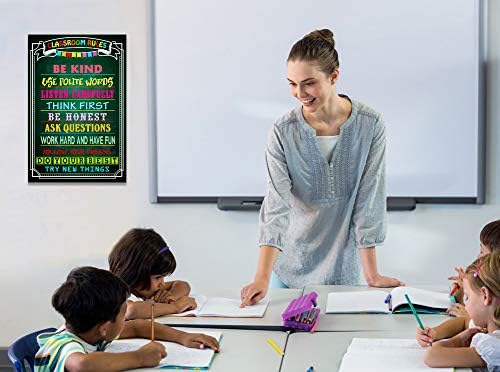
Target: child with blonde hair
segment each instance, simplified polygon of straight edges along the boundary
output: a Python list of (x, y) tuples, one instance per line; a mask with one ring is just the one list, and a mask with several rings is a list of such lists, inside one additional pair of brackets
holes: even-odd
[(425, 352), (424, 361), (429, 367), (457, 367), (482, 368), (490, 372), (500, 372), (500, 250), (496, 250), (491, 253), (477, 259), (467, 267), (463, 280), (465, 307), (476, 327), (469, 328), (449, 339), (436, 342)]

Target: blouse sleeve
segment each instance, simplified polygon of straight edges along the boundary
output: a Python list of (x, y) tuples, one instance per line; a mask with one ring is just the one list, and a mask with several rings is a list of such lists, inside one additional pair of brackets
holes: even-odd
[(266, 245), (273, 246), (283, 251), (286, 232), (288, 228), (290, 204), (291, 182), (285, 155), (284, 147), (279, 134), (278, 128), (275, 125), (269, 136), (265, 157), (267, 169), (267, 188), (265, 197), (260, 210), (258, 234), (259, 246)]
[(474, 335), (471, 342), (471, 347), (474, 347), (481, 358), (485, 361), (488, 366), (498, 366), (500, 369), (500, 338), (494, 336), (490, 334), (477, 333), (479, 334)]
[(361, 178), (355, 202), (353, 213), (353, 224), (357, 248), (365, 248), (380, 244), (385, 240), (386, 228), (386, 195), (385, 172), (385, 152), (386, 146), (385, 127), (381, 117), (378, 117), (374, 125), (374, 132), (366, 162)]

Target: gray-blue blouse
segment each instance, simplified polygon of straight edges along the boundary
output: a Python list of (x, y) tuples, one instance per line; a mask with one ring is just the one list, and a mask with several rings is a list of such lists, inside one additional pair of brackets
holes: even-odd
[(337, 144), (330, 163), (321, 153), (316, 138), (316, 132), (304, 119), (300, 108), (294, 109), (277, 120), (270, 132), (266, 153), (268, 177), (267, 191), (260, 211), (259, 222), (259, 245), (274, 246), (280, 250), (273, 269), (282, 281), (292, 288), (315, 284), (361, 284), (361, 270), (358, 249), (377, 245), (385, 241), (385, 217), (386, 204), (385, 181), (385, 127), (380, 115), (368, 106), (352, 100), (352, 114), (341, 127)]

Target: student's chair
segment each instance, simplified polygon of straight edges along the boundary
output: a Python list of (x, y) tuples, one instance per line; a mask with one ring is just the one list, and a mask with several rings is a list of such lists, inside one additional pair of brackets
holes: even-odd
[(57, 330), (54, 328), (48, 328), (46, 329), (40, 330), (21, 337), (14, 342), (8, 349), (8, 356), (13, 365), (16, 372), (26, 372), (25, 365), (25, 361), (27, 361), (32, 371), (34, 371), (34, 359), (35, 355), (39, 348), (36, 338), (38, 334), (48, 332), (54, 332)]

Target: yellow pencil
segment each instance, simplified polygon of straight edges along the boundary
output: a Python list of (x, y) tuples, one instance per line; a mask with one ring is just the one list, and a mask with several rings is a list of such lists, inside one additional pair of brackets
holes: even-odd
[(275, 349), (276, 352), (282, 356), (284, 356), (284, 353), (272, 339), (268, 338), (267, 341), (273, 349)]
[(151, 341), (153, 342), (155, 340), (154, 329), (154, 303), (152, 303), (151, 306)]

